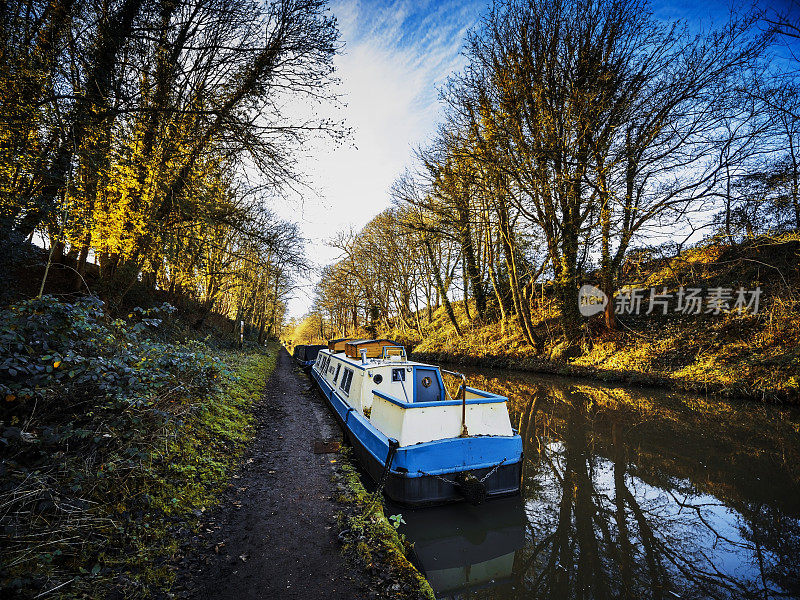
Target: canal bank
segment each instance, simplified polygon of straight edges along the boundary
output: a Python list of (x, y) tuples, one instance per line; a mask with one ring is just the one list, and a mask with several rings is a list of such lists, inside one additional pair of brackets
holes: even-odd
[[(469, 321), (462, 301), (452, 305), (462, 333), (458, 335), (442, 309), (435, 312), (432, 321), (423, 328), (423, 334), (408, 330), (382, 332), (385, 336), (403, 340), (418, 361), (592, 378), (597, 381), (649, 386), (771, 403), (800, 405), (800, 304), (795, 302), (783, 310), (772, 309), (768, 315), (749, 317), (702, 315), (696, 318), (654, 316), (631, 321), (615, 331), (606, 331), (599, 320), (585, 322), (581, 338), (568, 347), (560, 336), (557, 320), (552, 314), (542, 315), (538, 331), (543, 343), (538, 351), (526, 342), (517, 322), (511, 319), (505, 323)], [(571, 349), (573, 356), (565, 356)]]
[(592, 380), (602, 383), (617, 383), (627, 385), (644, 386), (715, 395), (728, 398), (743, 398), (778, 402), (783, 399), (767, 393), (747, 392), (741, 389), (733, 389), (714, 381), (679, 379), (655, 373), (649, 373), (633, 369), (618, 369), (598, 367), (565, 360), (553, 360), (536, 356), (523, 356), (487, 353), (479, 355), (440, 351), (436, 352), (413, 352), (410, 356), (416, 361), (474, 368), (504, 370), (515, 372), (561, 376)]
[[(390, 315), (375, 324), (378, 336), (402, 341), (414, 358), (424, 361), (590, 377), (599, 380), (669, 388), (765, 402), (800, 404), (800, 245), (794, 234), (785, 238), (758, 238), (735, 244), (710, 241), (671, 256), (630, 265), (613, 299), (615, 327), (607, 329), (602, 313), (579, 318), (578, 331), (568, 340), (564, 338), (559, 301), (550, 282), (531, 282), (526, 301), (531, 314), (523, 317), (502, 294), (489, 297), (482, 315), (474, 299), (451, 299), (447, 307), (436, 298), (406, 314)], [(690, 291), (704, 297), (703, 302), (680, 306), (681, 295)], [(739, 294), (754, 301), (748, 309), (735, 308)], [(625, 288), (638, 299), (633, 305), (626, 302)], [(367, 335), (363, 325), (355, 337)], [(714, 293), (720, 295), (720, 303), (713, 304)]]
[[(346, 456), (339, 452), (340, 429), (305, 375), (295, 365), (286, 351), (282, 349), (263, 398), (254, 408), (256, 434), (218, 507), (204, 516), (198, 532), (184, 543), (183, 557), (179, 559), (179, 578), (174, 590), (178, 597), (229, 600), (245, 600), (261, 598), (301, 599), (326, 598), (424, 598), (419, 576), (395, 541), (374, 531), (390, 527), (379, 505), (364, 516), (363, 488), (359, 490)], [(343, 553), (341, 543), (368, 540), (372, 545), (366, 564), (357, 552)], [(354, 538), (351, 530), (340, 536), (342, 528), (356, 520), (364, 527)]]

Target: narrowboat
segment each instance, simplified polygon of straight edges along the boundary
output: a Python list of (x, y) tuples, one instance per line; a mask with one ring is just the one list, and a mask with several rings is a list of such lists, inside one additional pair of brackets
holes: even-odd
[(320, 350), (327, 348), (327, 345), (298, 345), (294, 347), (293, 353), (293, 357), (298, 364), (303, 368), (307, 370), (315, 363), (318, 354)]
[[(354, 340), (341, 339), (332, 341), (326, 349), (320, 351), (310, 373), (353, 447), (355, 454), (370, 477), (380, 484), (391, 501), (412, 506), (433, 505), (465, 500), (477, 505), (485, 499), (516, 494), (520, 490), (522, 461), (522, 440), (511, 426), (505, 397), (468, 387), (464, 375), (443, 370), (436, 366), (408, 360), (404, 347), (390, 340)], [(458, 389), (451, 396), (445, 384), (443, 373), (456, 378)]]

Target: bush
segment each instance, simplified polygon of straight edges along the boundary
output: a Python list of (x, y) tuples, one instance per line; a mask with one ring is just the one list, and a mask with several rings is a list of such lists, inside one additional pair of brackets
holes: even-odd
[[(219, 433), (220, 422), (239, 430), (248, 422), (238, 406), (220, 401), (220, 391), (234, 379), (225, 362), (211, 355), (202, 342), (170, 343), (154, 339), (164, 317), (174, 312), (167, 304), (155, 310), (134, 309), (126, 319), (109, 319), (99, 298), (85, 298), (73, 303), (61, 303), (51, 296), (21, 302), (0, 313), (0, 590), (31, 596), (70, 580), (70, 593), (97, 595), (91, 590), (106, 589), (112, 578), (119, 589), (137, 596), (141, 578), (152, 579), (158, 561), (151, 560), (156, 545), (174, 542), (166, 532), (170, 513), (199, 498), (211, 480), (217, 481), (226, 464), (225, 452), (232, 452), (241, 437), (240, 431)], [(203, 455), (201, 446), (212, 451), (210, 456)], [(131, 568), (139, 575), (122, 575)]]
[(7, 403), (23, 403), (35, 400), (66, 402), (60, 409), (76, 405), (89, 398), (109, 397), (126, 398), (133, 402), (146, 402), (213, 389), (219, 375), (217, 364), (213, 357), (204, 352), (204, 346), (197, 342), (186, 345), (176, 345), (152, 340), (146, 335), (162, 324), (159, 315), (170, 315), (176, 309), (166, 304), (157, 309), (134, 309), (127, 321), (121, 319), (111, 320), (105, 316), (102, 301), (93, 296), (70, 304), (60, 302), (52, 297), (45, 296), (12, 306), (0, 315), (0, 394)]

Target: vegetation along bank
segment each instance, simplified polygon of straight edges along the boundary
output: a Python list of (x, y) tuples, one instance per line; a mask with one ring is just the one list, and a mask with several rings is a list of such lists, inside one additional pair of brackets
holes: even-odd
[[(582, 320), (577, 338), (568, 343), (559, 329), (559, 304), (550, 284), (531, 286), (535, 293), (530, 299), (530, 329), (539, 341), (538, 347), (529, 342), (519, 315), (497, 313), (497, 304), (489, 303), (484, 318), (478, 316), (474, 299), (448, 302), (449, 308), (432, 294), (430, 304), (403, 317), (397, 315), (345, 325), (323, 312), (313, 313), (297, 324), (291, 334), (298, 343), (310, 343), (341, 331), (357, 337), (379, 336), (397, 339), (411, 348), (416, 359), (596, 377), (600, 379), (670, 387), (766, 401), (797, 403), (800, 399), (800, 239), (795, 233), (777, 237), (763, 236), (738, 242), (710, 240), (675, 253), (663, 248), (644, 250), (629, 257), (621, 284), (641, 289), (642, 302), (639, 314), (617, 314), (613, 330), (605, 325), (602, 314)], [(705, 293), (715, 288), (730, 288), (733, 306), (736, 289), (760, 290), (758, 311), (683, 312), (675, 311), (679, 288), (697, 287)], [(673, 293), (666, 315), (660, 307), (647, 314), (650, 291)], [(343, 303), (345, 298), (327, 291), (318, 302)], [(596, 281), (589, 273), (586, 282)]]
[(0, 590), (23, 597), (44, 593), (55, 598), (141, 597), (169, 590), (174, 577), (170, 562), (178, 547), (178, 539), (196, 527), (203, 512), (215, 504), (239, 455), (252, 436), (250, 406), (261, 394), (267, 376), (274, 367), (277, 345), (239, 350), (214, 348), (200, 341), (175, 342), (159, 338), (158, 331), (171, 310), (137, 310), (124, 319), (108, 319), (99, 300), (88, 298), (65, 304), (47, 296), (13, 305), (0, 315), (0, 343), (3, 349), (0, 422), (0, 555)]

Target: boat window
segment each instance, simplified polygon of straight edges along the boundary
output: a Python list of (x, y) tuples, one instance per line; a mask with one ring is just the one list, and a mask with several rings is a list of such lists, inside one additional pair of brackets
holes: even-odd
[(334, 385), (337, 381), (341, 370), (341, 363), (337, 365), (336, 372), (333, 381)]
[(383, 378), (381, 374), (376, 374), (373, 378), (374, 383), (376, 384), (380, 384), (383, 380)]
[(396, 369), (392, 369), (392, 382), (400, 382), (405, 381), (405, 368), (398, 368)]
[(353, 370), (346, 368), (341, 382), (340, 387), (347, 395), (350, 389), (353, 375)]

